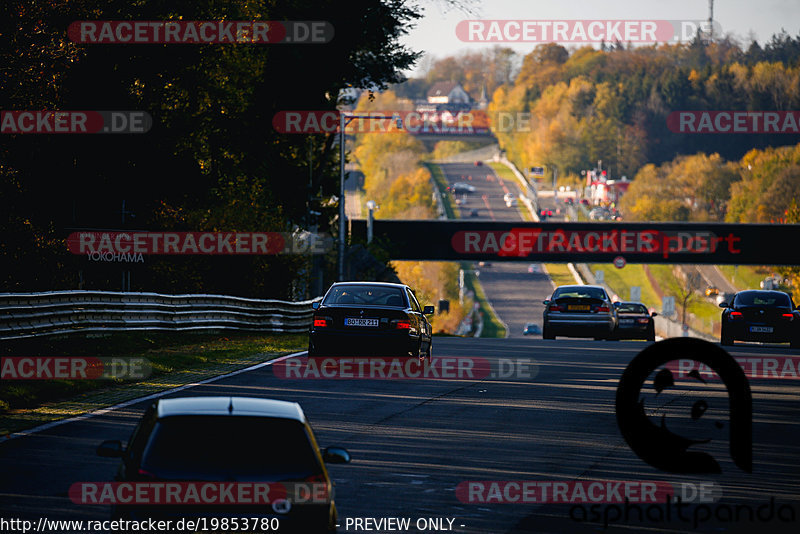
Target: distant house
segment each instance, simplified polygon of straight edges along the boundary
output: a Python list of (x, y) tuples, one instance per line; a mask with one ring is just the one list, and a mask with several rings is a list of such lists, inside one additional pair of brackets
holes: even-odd
[(471, 104), (471, 99), (459, 82), (436, 82), (430, 89), (427, 94), (427, 103), (436, 105), (443, 104), (447, 105), (458, 104)]

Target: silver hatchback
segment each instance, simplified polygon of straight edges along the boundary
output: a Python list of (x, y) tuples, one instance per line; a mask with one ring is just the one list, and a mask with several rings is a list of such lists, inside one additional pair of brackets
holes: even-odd
[(584, 285), (570, 285), (557, 287), (550, 299), (543, 301), (544, 306), (542, 335), (543, 339), (553, 339), (557, 336), (580, 337), (592, 337), (596, 339), (613, 339), (617, 323), (616, 311), (607, 292), (602, 286)]

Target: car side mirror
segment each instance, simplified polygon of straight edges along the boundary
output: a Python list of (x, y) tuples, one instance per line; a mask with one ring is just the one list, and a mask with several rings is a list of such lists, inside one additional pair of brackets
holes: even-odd
[(108, 440), (103, 442), (98, 446), (96, 450), (96, 454), (101, 457), (107, 457), (111, 458), (118, 457), (123, 457), (124, 451), (121, 441), (117, 440)]
[(729, 306), (727, 302), (723, 301), (724, 302), (720, 302), (719, 305), (720, 308), (728, 308)]
[(651, 313), (651, 317), (655, 317), (659, 315), (658, 313), (654, 311), (654, 312)]
[(549, 305), (550, 301), (551, 300), (543, 300), (542, 302), (545, 306)]
[(618, 301), (616, 302), (614, 302), (613, 305), (616, 309), (617, 308), (621, 306), (621, 303)]
[(323, 450), (323, 459), (325, 463), (338, 464), (350, 463), (351, 459), (349, 452), (346, 449), (338, 447), (329, 447)]
[(312, 303), (312, 309), (315, 310), (319, 309), (320, 305), (320, 302), (318, 301), (316, 301)]
[(427, 306), (426, 305), (423, 309), (423, 314), (426, 315), (430, 315), (435, 313), (435, 307), (431, 305)]

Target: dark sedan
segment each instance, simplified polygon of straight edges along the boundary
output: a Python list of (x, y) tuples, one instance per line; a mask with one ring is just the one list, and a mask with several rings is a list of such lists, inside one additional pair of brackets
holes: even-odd
[(582, 285), (571, 285), (557, 287), (550, 299), (543, 301), (545, 308), (543, 315), (542, 339), (555, 339), (556, 335), (574, 337), (593, 337), (597, 339), (613, 339), (617, 323), (617, 317), (615, 309), (608, 294), (602, 286)]
[(336, 355), (352, 355), (430, 357), (432, 341), (432, 328), (426, 316), (434, 313), (434, 306), (421, 307), (412, 290), (407, 285), (378, 282), (342, 282), (332, 285), (320, 303), (314, 303), (314, 314), (310, 332), (308, 353), (309, 357)]
[(765, 290), (744, 290), (736, 293), (731, 302), (722, 302), (718, 305), (723, 308), (721, 323), (721, 345), (733, 345), (735, 340), (776, 343), (790, 343), (793, 349), (800, 348), (800, 313), (789, 295), (781, 291)]
[(616, 302), (614, 305), (617, 311), (618, 323), (616, 332), (614, 337), (617, 339), (644, 339), (648, 341), (655, 341), (654, 317), (658, 314), (654, 312), (651, 314), (643, 304), (634, 302)]

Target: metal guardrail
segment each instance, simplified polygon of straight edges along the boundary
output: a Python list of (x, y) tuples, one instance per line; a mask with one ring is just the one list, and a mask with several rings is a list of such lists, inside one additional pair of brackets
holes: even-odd
[(183, 331), (217, 330), (224, 329), (247, 331), (300, 333), (308, 331), (313, 312), (311, 304), (321, 298), (299, 302), (253, 299), (229, 296), (196, 294), (174, 295), (146, 293), (92, 291), (56, 291), (36, 293), (0, 293), (0, 340), (78, 333), (99, 333), (140, 330)]

